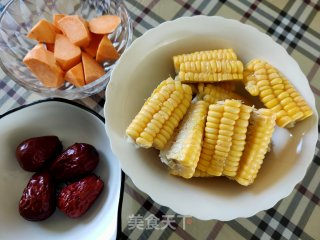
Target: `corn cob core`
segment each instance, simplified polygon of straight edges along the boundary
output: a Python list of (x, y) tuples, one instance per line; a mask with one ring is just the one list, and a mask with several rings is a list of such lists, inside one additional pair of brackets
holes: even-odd
[(208, 82), (212, 82), (234, 80), (243, 80), (243, 65), (241, 61), (237, 60), (211, 60), (209, 61), (204, 61), (184, 62), (180, 64), (180, 70), (178, 74), (178, 79), (184, 83)]
[(191, 87), (192, 91), (193, 96), (194, 95), (197, 94), (198, 90), (197, 89), (198, 84), (196, 83), (187, 83), (187, 85)]
[(207, 84), (199, 83), (198, 86), (198, 90), (197, 99), (200, 99), (205, 101), (209, 103), (209, 104), (213, 104), (219, 101), (228, 99), (232, 99), (241, 100), (247, 104), (249, 104), (247, 100), (243, 97), (238, 94), (231, 91), (229, 91), (218, 86), (214, 84)]
[(173, 137), (169, 142), (165, 148), (165, 149), (160, 151), (160, 157), (162, 161), (169, 166), (169, 170), (171, 174), (181, 176), (185, 178), (191, 178), (193, 175), (199, 159), (201, 148), (205, 121), (209, 104), (203, 101), (197, 101), (199, 102), (192, 103), (178, 128), (177, 128)]
[[(218, 87), (218, 89), (223, 89), (222, 91), (224, 92), (233, 94), (236, 89), (237, 85), (238, 84), (234, 81), (224, 81), (226, 82), (208, 83), (207, 84), (201, 83), (185, 83), (187, 84), (191, 87), (192, 91), (193, 94), (195, 95), (199, 93), (203, 93), (204, 89), (204, 86), (209, 85), (213, 85), (214, 87)], [(239, 95), (235, 93), (234, 97), (235, 96), (239, 97), (237, 98), (234, 99), (239, 99), (243, 98)], [(224, 100), (224, 98), (223, 98), (219, 100)], [(229, 98), (232, 99), (232, 97)]]
[(177, 74), (180, 70), (180, 67), (181, 63), (188, 62), (203, 61), (207, 61), (215, 59), (216, 60), (237, 60), (237, 58), (236, 54), (233, 49), (218, 49), (216, 50), (204, 51), (200, 51), (188, 54), (184, 54), (173, 56), (173, 59), (174, 67)]
[(140, 111), (133, 120), (126, 130), (126, 134), (140, 147), (149, 148), (152, 146), (158, 149), (163, 149), (166, 144), (173, 134), (174, 129), (176, 128), (186, 112), (190, 104), (192, 96), (192, 92), (189, 86), (173, 80), (172, 78), (168, 78), (168, 79), (160, 83), (158, 87), (153, 92), (151, 96), (147, 100)]
[(271, 139), (275, 126), (275, 122), (276, 116), (271, 110), (267, 109), (260, 109), (253, 112), (248, 129), (246, 145), (243, 153), (240, 160), (240, 165), (236, 175), (235, 179), (238, 183), (242, 185), (247, 186), (253, 183), (262, 164), (265, 157), (265, 155), (268, 150)]
[(209, 175), (214, 176), (219, 176), (223, 175), (230, 176), (235, 176), (239, 165), (240, 158), (242, 154), (245, 144), (247, 127), (252, 107), (247, 106), (236, 100), (227, 100), (214, 104), (210, 104), (205, 129), (204, 140), (195, 176), (205, 176)]
[(276, 113), (276, 122), (279, 127), (293, 127), (296, 121), (300, 121), (312, 115), (313, 114), (312, 110), (300, 94), (286, 78), (275, 68), (264, 60), (254, 59), (248, 63), (244, 72), (244, 81), (246, 90), (253, 96), (258, 96), (265, 106)]
[(214, 83), (212, 84), (218, 87), (221, 87), (223, 89), (231, 92), (235, 91), (237, 87), (237, 82), (239, 81), (222, 81), (224, 82), (220, 82)]

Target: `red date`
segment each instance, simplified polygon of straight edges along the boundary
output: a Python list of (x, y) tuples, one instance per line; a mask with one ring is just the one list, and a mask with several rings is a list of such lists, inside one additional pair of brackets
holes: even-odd
[(95, 175), (92, 174), (82, 179), (67, 186), (62, 189), (58, 196), (58, 200), (57, 204), (58, 208), (68, 216), (72, 218), (76, 218), (82, 216), (90, 208), (102, 191), (104, 184), (102, 180)]
[(49, 161), (54, 159), (62, 150), (62, 145), (58, 137), (54, 136), (43, 136), (41, 137), (37, 137), (28, 139), (19, 144), (16, 150), (16, 157), (20, 165), (24, 170), (34, 172), (38, 171), (44, 167)]
[(54, 181), (48, 172), (43, 172), (41, 173), (37, 173), (32, 176), (23, 192), (23, 194), (19, 203), (19, 212), (21, 216), (27, 220), (32, 221), (39, 221), (44, 220), (51, 216), (55, 210), (56, 205), (55, 196), (55, 190)]
[(57, 180), (67, 181), (81, 177), (89, 173), (95, 169), (98, 164), (99, 160), (99, 155), (96, 149), (92, 145), (84, 143), (76, 143), (69, 147), (62, 153), (51, 163), (50, 167), (50, 171)]

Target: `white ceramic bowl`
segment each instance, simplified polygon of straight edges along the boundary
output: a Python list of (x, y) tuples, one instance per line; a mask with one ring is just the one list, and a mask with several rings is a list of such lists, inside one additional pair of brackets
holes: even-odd
[[(279, 45), (268, 36), (249, 26), (236, 21), (218, 17), (197, 16), (182, 18), (164, 23), (155, 28), (150, 30), (134, 42), (122, 57), (112, 73), (111, 80), (106, 91), (105, 115), (106, 119), (106, 129), (110, 139), (112, 150), (120, 161), (122, 169), (133, 181), (137, 187), (149, 195), (152, 199), (160, 204), (168, 207), (180, 214), (191, 215), (202, 220), (215, 219), (226, 221), (240, 217), (248, 217), (272, 207), (281, 199), (290, 194), (296, 184), (302, 180), (313, 157), (318, 134), (317, 129), (317, 113), (315, 107), (315, 101), (307, 80), (295, 60)], [(294, 85), (302, 94), (313, 109), (315, 115), (300, 123), (291, 130), (276, 128), (273, 138), (273, 149), (267, 156), (258, 177), (253, 185), (249, 187), (243, 187), (232, 181), (222, 178), (191, 179), (187, 180), (169, 175), (165, 166), (160, 162), (157, 151), (152, 149), (138, 149), (126, 141), (125, 130), (158, 83), (174, 73), (172, 61), (172, 56), (181, 53), (186, 53), (198, 50), (218, 49), (216, 48), (233, 48), (243, 62), (247, 62), (253, 58), (261, 58), (265, 59), (278, 68)]]
[[(0, 197), (0, 239), (12, 240), (30, 238), (34, 240), (69, 239), (115, 239), (117, 227), (117, 217), (121, 178), (121, 172), (119, 163), (110, 150), (109, 141), (104, 129), (104, 120), (92, 111), (82, 106), (62, 100), (44, 100), (9, 112), (0, 116)], [(40, 222), (30, 222), (24, 219), (19, 215), (18, 206), (23, 190), (33, 173), (24, 171), (19, 165), (15, 157), (15, 150), (18, 144), (25, 139), (45, 135), (57, 135), (62, 141), (64, 148), (71, 145), (76, 142), (83, 142), (91, 144), (98, 150), (100, 157), (100, 161), (98, 167), (93, 171), (104, 181), (105, 186), (100, 196), (85, 215), (77, 219), (71, 219), (66, 216), (57, 209), (54, 214), (44, 221)]]

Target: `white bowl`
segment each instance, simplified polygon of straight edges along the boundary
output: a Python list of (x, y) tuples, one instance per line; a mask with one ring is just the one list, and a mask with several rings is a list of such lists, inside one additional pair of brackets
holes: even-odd
[[(0, 116), (0, 147), (0, 239), (25, 239), (26, 237), (30, 239), (44, 239), (48, 240), (53, 239), (115, 239), (117, 227), (117, 217), (121, 178), (121, 172), (119, 163), (110, 150), (108, 137), (105, 133), (103, 119), (89, 109), (71, 102), (63, 100), (44, 100), (9, 112), (4, 115)], [(15, 157), (15, 149), (20, 142), (28, 138), (43, 135), (57, 135), (61, 140), (64, 148), (71, 145), (76, 142), (83, 142), (91, 144), (98, 150), (100, 157), (100, 161), (98, 167), (93, 171), (104, 180), (105, 186), (100, 196), (85, 215), (77, 219), (73, 219), (69, 218), (57, 209), (53, 215), (46, 220), (41, 222), (30, 222), (24, 219), (19, 215), (18, 206), (23, 190), (33, 173), (24, 171), (19, 165)]]
[[(317, 129), (318, 116), (315, 107), (315, 101), (307, 80), (296, 62), (285, 50), (268, 36), (248, 25), (243, 24), (235, 20), (231, 20), (220, 17), (197, 16), (195, 17), (186, 17), (164, 23), (155, 28), (150, 30), (134, 42), (122, 57), (112, 73), (111, 80), (106, 91), (106, 102), (105, 106), (106, 128), (111, 144), (111, 148), (120, 161), (122, 169), (132, 180), (137, 187), (149, 195), (152, 199), (160, 204), (168, 207), (180, 214), (190, 215), (203, 220), (214, 219), (226, 221), (240, 217), (249, 217), (260, 211), (273, 207), (279, 200), (290, 194), (296, 184), (302, 180), (313, 157), (318, 134)], [(126, 141), (125, 130), (158, 83), (170, 75), (174, 77), (174, 71), (172, 61), (172, 55), (200, 50), (216, 49), (219, 48), (233, 48), (238, 55), (245, 63), (254, 58), (261, 58), (265, 59), (275, 66), (289, 79), (305, 98), (314, 111), (314, 115), (306, 120), (298, 124), (291, 130), (276, 128), (273, 138), (273, 149), (267, 156), (258, 177), (253, 185), (249, 187), (243, 187), (232, 181), (222, 178), (193, 179), (187, 180), (169, 175), (165, 166), (160, 162), (157, 151), (152, 149), (138, 149)]]

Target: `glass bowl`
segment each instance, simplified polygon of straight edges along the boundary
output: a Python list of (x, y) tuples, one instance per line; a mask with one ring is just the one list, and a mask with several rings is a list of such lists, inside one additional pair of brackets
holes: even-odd
[(0, 65), (3, 71), (13, 80), (27, 89), (38, 93), (47, 97), (60, 97), (68, 99), (75, 99), (84, 98), (97, 93), (104, 89), (108, 83), (113, 68), (117, 62), (104, 62), (103, 65), (106, 74), (95, 81), (82, 87), (78, 88), (67, 82), (60, 88), (47, 88), (39, 81), (23, 63), (23, 59), (27, 52), (35, 46), (36, 41), (27, 38), (26, 35), (31, 28), (42, 18), (52, 21), (53, 14), (60, 13), (81, 15), (84, 19), (89, 20), (95, 17), (106, 14), (111, 14), (120, 16), (121, 20), (121, 24), (109, 37), (113, 42), (115, 47), (121, 55), (130, 44), (132, 39), (132, 26), (130, 18), (125, 6), (122, 0), (106, 0), (102, 1), (96, 0), (55, 0), (57, 1), (49, 0), (27, 0), (23, 1), (19, 0), (12, 0), (6, 6), (0, 16)]

